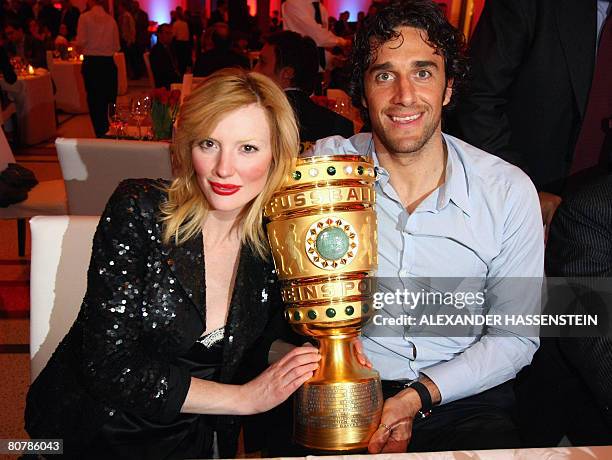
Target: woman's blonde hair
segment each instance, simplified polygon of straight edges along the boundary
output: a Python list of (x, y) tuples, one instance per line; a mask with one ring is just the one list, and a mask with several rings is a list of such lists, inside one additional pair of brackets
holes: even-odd
[(263, 224), (263, 207), (270, 199), (292, 168), (299, 149), (299, 134), (292, 108), (282, 90), (269, 78), (261, 74), (235, 69), (225, 69), (214, 73), (199, 87), (184, 100), (179, 114), (178, 125), (173, 146), (178, 165), (175, 178), (167, 188), (168, 200), (161, 205), (161, 219), (164, 225), (163, 240), (168, 245), (172, 240), (177, 246), (199, 234), (203, 220), (209, 209), (209, 205), (199, 185), (192, 161), (192, 147), (210, 136), (221, 119), (230, 112), (255, 103), (264, 110), (270, 128), (272, 155), (272, 161), (264, 189), (253, 201), (245, 206), (237, 223), (240, 227), (242, 243), (247, 243), (263, 258), (267, 257), (269, 251)]

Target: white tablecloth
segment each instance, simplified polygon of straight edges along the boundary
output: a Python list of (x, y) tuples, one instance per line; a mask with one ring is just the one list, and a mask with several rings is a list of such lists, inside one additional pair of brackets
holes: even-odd
[(282, 457), (274, 460), (596, 460), (612, 460), (612, 446), (598, 446), (596, 447), (563, 447), (528, 449), (512, 449), (469, 451), (435, 452), (367, 455), (362, 454), (348, 455), (293, 457)]
[[(66, 61), (58, 59), (54, 59), (50, 70), (56, 86), (56, 103), (58, 109), (68, 113), (88, 113), (87, 101), (84, 83), (81, 71), (82, 66), (82, 62), (78, 60)], [(122, 95), (127, 93), (127, 89), (128, 83), (127, 78), (125, 57), (123, 53), (115, 53), (114, 59), (118, 72), (118, 94)]]
[(56, 133), (56, 124), (52, 82), (50, 74), (44, 69), (36, 69), (36, 74), (29, 76), (19, 77), (17, 82), (12, 85), (7, 84), (4, 80), (0, 81), (0, 85), (7, 93), (10, 99), (14, 100), (17, 108), (18, 127), (21, 144), (33, 145), (54, 137)]

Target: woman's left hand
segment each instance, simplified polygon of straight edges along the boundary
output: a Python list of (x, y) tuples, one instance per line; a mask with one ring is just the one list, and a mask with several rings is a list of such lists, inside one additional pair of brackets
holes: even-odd
[(317, 348), (309, 344), (293, 349), (281, 359), (270, 366), (256, 378), (241, 386), (240, 404), (243, 405), (244, 414), (253, 414), (267, 411), (283, 402), (306, 381), (311, 378), (318, 367), (321, 356)]

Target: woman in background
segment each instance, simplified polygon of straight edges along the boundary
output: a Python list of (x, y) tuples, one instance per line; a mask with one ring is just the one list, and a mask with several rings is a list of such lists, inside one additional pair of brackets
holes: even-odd
[(236, 416), (264, 412), (286, 400), (318, 368), (319, 352), (312, 346), (297, 347), (253, 379), (245, 369), (264, 370), (270, 345), (284, 330), (283, 309), (262, 220), (262, 209), (289, 171), (299, 147), (298, 132), (292, 110), (282, 91), (267, 76), (228, 69), (214, 74), (185, 100), (180, 113), (174, 151), (181, 165), (173, 182), (144, 179), (123, 181), (108, 202), (95, 235), (87, 291), (76, 321), (28, 392), (25, 425), (32, 438), (63, 438), (65, 454), (90, 458), (204, 458), (214, 456), (215, 434), (221, 457), (234, 456), (240, 424)]

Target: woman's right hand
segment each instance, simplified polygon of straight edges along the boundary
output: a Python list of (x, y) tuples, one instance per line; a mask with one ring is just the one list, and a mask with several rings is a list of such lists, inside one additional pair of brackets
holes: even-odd
[(240, 396), (248, 405), (247, 413), (260, 413), (270, 410), (283, 402), (306, 381), (313, 376), (314, 372), (319, 366), (320, 354), (317, 348), (309, 344), (295, 348), (278, 361), (271, 365), (257, 377), (241, 387)]

